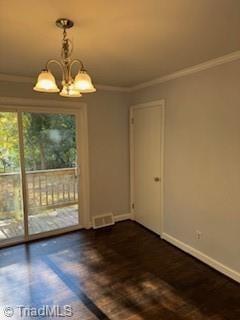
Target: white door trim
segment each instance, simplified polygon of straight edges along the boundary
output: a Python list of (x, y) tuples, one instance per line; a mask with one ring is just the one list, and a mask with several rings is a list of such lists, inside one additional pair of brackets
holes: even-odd
[[(76, 230), (82, 227), (86, 228), (90, 228), (90, 189), (89, 166), (88, 131), (87, 103), (67, 101), (45, 100), (22, 98), (0, 97), (0, 111), (25, 112), (41, 112), (74, 114), (76, 116), (77, 124), (77, 148), (80, 154), (81, 166), (81, 180), (79, 186), (81, 183), (81, 189), (79, 202), (79, 206), (81, 214), (81, 218), (80, 225), (66, 228), (66, 231)], [(40, 236), (36, 235), (31, 236), (31, 239), (25, 238), (25, 241), (41, 237), (58, 234), (57, 229), (51, 232), (43, 233)], [(13, 240), (5, 245), (13, 245)], [(65, 229), (61, 229), (60, 232), (64, 232)], [(22, 242), (22, 240), (18, 240), (17, 242)], [(78, 160), (78, 165), (80, 164)]]
[(129, 135), (130, 169), (130, 207), (131, 211), (132, 219), (135, 220), (135, 215), (133, 206), (134, 200), (134, 154), (133, 149), (134, 151), (133, 145), (134, 141), (133, 140), (133, 126), (132, 121), (133, 117), (133, 113), (135, 109), (146, 108), (160, 106), (162, 112), (161, 135), (161, 168), (160, 166), (161, 178), (160, 184), (161, 192), (161, 214), (160, 212), (161, 225), (160, 236), (162, 237), (164, 230), (164, 152), (165, 130), (165, 102), (162, 98), (162, 100), (158, 100), (146, 103), (130, 106), (129, 115), (129, 129), (130, 135)]

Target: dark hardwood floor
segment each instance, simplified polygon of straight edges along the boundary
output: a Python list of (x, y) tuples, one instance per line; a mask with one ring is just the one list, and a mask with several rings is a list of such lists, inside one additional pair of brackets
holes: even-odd
[[(35, 307), (59, 305), (57, 306), (71, 305), (73, 313), (71, 319), (85, 320), (92, 319), (126, 319), (133, 320), (142, 319), (155, 320), (197, 320), (201, 319), (216, 320), (240, 320), (240, 285), (217, 272), (162, 240), (152, 233), (133, 222), (127, 221), (117, 224), (113, 228), (96, 231), (81, 231), (43, 240), (26, 245), (21, 245), (0, 250), (0, 314), (0, 319), (31, 319), (24, 317), (20, 318), (18, 309), (14, 309), (13, 317), (4, 317), (3, 310), (8, 306), (23, 305)], [(39, 319), (48, 318), (39, 316), (33, 319)], [(60, 319), (58, 316), (50, 319)]]

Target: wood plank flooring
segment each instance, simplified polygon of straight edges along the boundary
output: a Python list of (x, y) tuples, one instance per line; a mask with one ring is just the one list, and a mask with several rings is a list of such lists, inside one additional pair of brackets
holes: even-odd
[[(25, 305), (33, 307), (39, 307), (46, 305), (71, 306), (73, 314), (69, 319), (87, 320), (96, 319), (137, 320), (141, 319), (154, 320), (240, 320), (240, 285), (217, 272), (162, 240), (152, 233), (133, 222), (128, 221), (116, 224), (113, 228), (95, 231), (81, 231), (43, 240), (26, 245), (21, 245), (0, 250), (0, 319), (10, 319), (4, 316), (3, 310), (6, 306)], [(20, 319), (17, 308), (15, 308), (12, 319)], [(58, 316), (50, 319), (60, 319)], [(37, 319), (43, 319), (40, 315)]]

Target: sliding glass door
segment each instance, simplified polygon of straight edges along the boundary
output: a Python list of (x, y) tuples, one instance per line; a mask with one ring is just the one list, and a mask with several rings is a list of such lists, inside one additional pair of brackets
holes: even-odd
[(71, 114), (46, 112), (41, 113), (33, 112), (0, 112), (0, 243), (8, 242), (39, 237), (79, 227), (79, 181), (78, 166), (77, 119), (76, 115)]
[(0, 242), (16, 241), (16, 240), (24, 238), (24, 219), (23, 208), (22, 185), (20, 158), (19, 136), (18, 127), (18, 116), (16, 112), (0, 112)]

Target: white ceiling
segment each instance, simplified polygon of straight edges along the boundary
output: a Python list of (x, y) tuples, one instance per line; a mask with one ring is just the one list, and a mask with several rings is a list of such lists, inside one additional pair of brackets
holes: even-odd
[(72, 0), (43, 0), (39, 1), (29, 0), (0, 0), (0, 73), (28, 76), (35, 76), (49, 58), (59, 57), (62, 35), (60, 30), (55, 27), (55, 19), (62, 17), (66, 17), (75, 21), (75, 28), (69, 31), (69, 36), (74, 42), (74, 57), (82, 59), (93, 78), (95, 83), (120, 86), (132, 86), (226, 54), (240, 49), (240, 0), (91, 0), (86, 1)]

